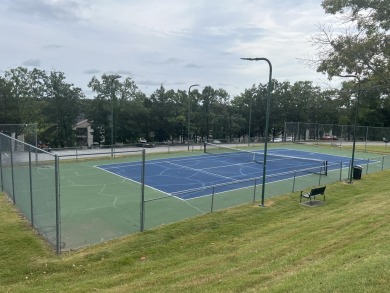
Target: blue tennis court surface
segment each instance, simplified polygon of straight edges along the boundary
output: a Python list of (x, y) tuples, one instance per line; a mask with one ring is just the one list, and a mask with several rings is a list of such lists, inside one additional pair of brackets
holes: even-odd
[[(251, 159), (239, 154), (235, 156), (225, 155), (215, 155), (205, 154), (203, 155), (175, 158), (152, 160), (146, 161), (145, 172), (145, 185), (165, 193), (176, 196), (182, 199), (187, 199), (210, 194), (210, 190), (205, 190), (205, 188), (217, 185), (221, 185), (235, 181), (245, 180), (253, 178), (261, 178), (263, 170), (263, 164), (255, 162)], [(287, 149), (273, 149), (268, 151), (267, 155), (267, 177), (266, 182), (277, 181), (294, 177), (294, 171), (298, 171), (305, 175), (305, 170), (311, 169), (306, 174), (320, 173), (323, 167), (322, 161), (327, 161), (329, 165), (329, 171), (332, 168), (340, 168), (340, 162), (346, 167), (349, 165), (350, 159), (345, 157)], [(114, 174), (137, 182), (141, 181), (141, 166), (140, 162), (103, 165), (97, 167)], [(224, 191), (250, 186), (251, 183), (244, 183), (240, 186), (234, 185), (227, 185)], [(187, 190), (201, 189), (197, 192), (186, 193)], [(262, 151), (255, 151), (256, 155), (263, 156)], [(355, 164), (359, 164), (359, 159), (357, 159)], [(311, 159), (311, 161), (304, 159)]]

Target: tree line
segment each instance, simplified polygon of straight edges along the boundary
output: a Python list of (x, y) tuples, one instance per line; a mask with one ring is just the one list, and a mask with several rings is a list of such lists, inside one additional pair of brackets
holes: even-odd
[[(74, 127), (79, 120), (88, 119), (93, 129), (94, 141), (103, 144), (111, 144), (111, 121), (113, 117), (114, 142), (127, 144), (136, 142), (142, 137), (150, 141), (165, 141), (188, 137), (188, 114), (190, 114), (190, 139), (224, 139), (247, 136), (262, 137), (264, 132), (266, 100), (268, 95), (267, 84), (254, 85), (237, 96), (232, 97), (223, 89), (215, 89), (210, 86), (202, 88), (192, 88), (191, 92), (180, 90), (167, 89), (162, 85), (149, 96), (141, 92), (131, 78), (118, 79), (115, 75), (102, 75), (100, 79), (94, 76), (88, 85), (95, 94), (93, 99), (86, 98), (82, 90), (67, 82), (63, 72), (46, 72), (35, 68), (31, 70), (21, 67), (6, 72), (4, 77), (0, 77), (0, 124), (28, 124), (37, 123), (40, 140), (49, 141), (52, 146), (74, 146), (76, 142)], [(351, 124), (354, 117), (354, 104), (357, 100), (352, 98), (357, 95), (354, 82), (345, 82), (341, 89), (323, 90), (309, 81), (303, 81), (292, 83), (273, 80), (272, 85), (270, 126), (278, 133), (283, 132), (284, 122), (300, 122), (342, 124)], [(377, 87), (369, 90), (361, 90), (359, 104), (359, 124), (369, 126), (390, 126), (390, 100)]]
[[(216, 89), (209, 86), (192, 88), (191, 92), (180, 90), (167, 89), (162, 85), (148, 96), (140, 91), (134, 80), (106, 74), (92, 78), (88, 85), (94, 94), (94, 98), (86, 98), (81, 89), (68, 82), (63, 72), (18, 67), (7, 71), (0, 78), (0, 124), (38, 124), (38, 137), (54, 146), (72, 146), (76, 144), (75, 126), (78, 120), (87, 119), (91, 123), (95, 142), (111, 145), (111, 130), (113, 130), (114, 141), (120, 143), (134, 143), (142, 137), (150, 141), (164, 141), (189, 137), (194, 140), (211, 138), (218, 139), (247, 136), (262, 137), (264, 133), (267, 92), (267, 84), (255, 84), (238, 95), (233, 97), (223, 88)], [(384, 1), (360, 0), (323, 0), (322, 5), (326, 13), (343, 16), (343, 23), (348, 24), (350, 28), (342, 33), (334, 34), (331, 28), (319, 27), (319, 31), (312, 39), (312, 44), (317, 47), (317, 56), (310, 60), (304, 60), (317, 71), (328, 75), (330, 79), (336, 76), (346, 78), (338, 89), (323, 89), (308, 81), (291, 82), (272, 80), (270, 125), (276, 133), (282, 133), (285, 122), (299, 122), (337, 124), (347, 125), (353, 123), (358, 103), (358, 124), (367, 126), (390, 127), (390, 65), (389, 8)]]

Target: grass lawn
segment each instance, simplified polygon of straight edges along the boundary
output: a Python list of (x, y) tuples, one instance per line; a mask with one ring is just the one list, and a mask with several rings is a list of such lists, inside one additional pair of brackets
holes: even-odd
[(327, 186), (327, 204), (312, 208), (299, 205), (299, 192), (267, 200), (266, 207), (260, 207), (256, 204), (248, 204), (201, 216), (120, 239), (56, 256), (16, 212), (4, 195), (0, 195), (0, 292), (301, 292), (390, 292), (390, 170), (367, 175), (351, 184), (340, 182)]

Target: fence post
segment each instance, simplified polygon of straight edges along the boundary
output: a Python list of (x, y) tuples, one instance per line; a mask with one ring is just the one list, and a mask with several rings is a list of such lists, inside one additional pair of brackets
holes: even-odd
[(338, 181), (342, 181), (342, 169), (343, 163), (344, 162), (340, 161), (340, 180)]
[(320, 187), (321, 183), (321, 179), (322, 173), (320, 168), (319, 179), (319, 184), (318, 184)]
[(319, 144), (320, 138), (320, 127), (318, 123), (316, 126), (317, 127), (316, 131), (317, 129), (316, 134), (317, 144)]
[(365, 152), (367, 152), (367, 146), (368, 136), (369, 128), (367, 125), (366, 130), (365, 145)]
[(294, 142), (295, 142), (299, 141), (299, 137), (300, 127), (300, 122), (298, 122), (297, 130), (297, 134), (298, 138), (294, 138)]
[(287, 128), (287, 122), (284, 122), (284, 130), (282, 140), (282, 142), (286, 143), (284, 142), (286, 142), (287, 132), (286, 134)]
[(253, 198), (253, 202), (255, 202), (256, 194), (257, 179), (255, 179), (254, 182), (254, 189)]
[(55, 155), (55, 193), (56, 217), (56, 252), (58, 255), (61, 251), (61, 241), (60, 222), (61, 218), (60, 213), (60, 191), (59, 170), (59, 159), (58, 155)]
[(350, 159), (349, 163), (348, 172), (348, 179), (351, 180), (350, 176), (351, 174), (351, 168), (354, 168), (352, 166), (352, 162)]
[(382, 161), (382, 166), (381, 171), (385, 170), (384, 169), (384, 164), (385, 156), (383, 156)]
[(145, 196), (144, 192), (145, 188), (145, 149), (143, 149), (142, 152), (142, 159), (141, 178), (141, 207), (140, 214), (140, 231), (142, 232), (144, 231), (145, 213)]
[(2, 147), (1, 140), (2, 142), (2, 138), (0, 135), (0, 181), (1, 191), (4, 191), (3, 182), (4, 178), (3, 180), (3, 174), (2, 159), (2, 154), (1, 156), (2, 151)]
[(10, 155), (11, 167), (11, 171), (12, 189), (12, 196), (13, 204), (16, 204), (15, 191), (14, 174), (13, 156), (13, 143), (11, 136), (10, 139)]
[(368, 174), (368, 170), (369, 164), (370, 159), (367, 159), (366, 168), (366, 174)]
[(294, 172), (293, 184), (292, 193), (294, 193), (295, 189), (295, 182), (296, 176), (296, 172)]
[(215, 187), (213, 187), (212, 190), (212, 194), (211, 209), (211, 214), (213, 212), (214, 206), (214, 199)]
[(31, 223), (34, 227), (34, 213), (33, 202), (33, 198), (32, 175), (32, 168), (31, 147), (30, 145), (28, 153), (29, 157), (29, 177), (30, 195), (30, 207), (31, 219)]

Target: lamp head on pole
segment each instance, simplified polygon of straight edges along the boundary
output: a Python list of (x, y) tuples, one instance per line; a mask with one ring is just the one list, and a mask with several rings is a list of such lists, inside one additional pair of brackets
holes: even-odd
[(198, 84), (194, 84), (189, 87), (189, 91), (190, 91), (192, 87), (199, 86), (201, 85)]
[(266, 60), (266, 58), (259, 57), (257, 58), (239, 58), (243, 60), (254, 61)]

